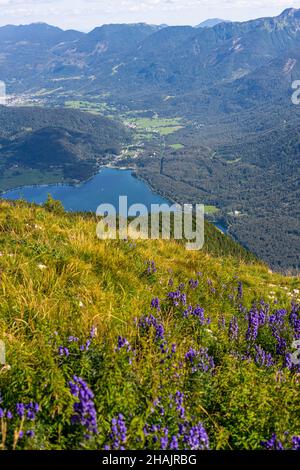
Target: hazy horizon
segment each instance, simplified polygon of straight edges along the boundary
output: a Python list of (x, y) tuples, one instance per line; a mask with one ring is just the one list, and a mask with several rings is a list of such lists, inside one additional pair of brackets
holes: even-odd
[(254, 0), (250, 5), (243, 0), (145, 0), (139, 1), (131, 0), (11, 0), (0, 0), (0, 26), (11, 24), (17, 25), (43, 22), (64, 29), (74, 29), (84, 31), (89, 31), (96, 27), (104, 24), (123, 23), (140, 23), (178, 25), (190, 25), (194, 26), (208, 19), (217, 18), (234, 21), (243, 21), (268, 16), (276, 16), (287, 8), (300, 8), (300, 1), (280, 0), (271, 0), (267, 1)]

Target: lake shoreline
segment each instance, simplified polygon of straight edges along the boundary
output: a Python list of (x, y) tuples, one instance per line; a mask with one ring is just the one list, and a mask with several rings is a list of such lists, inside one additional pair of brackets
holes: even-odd
[[(67, 188), (74, 189), (83, 187), (86, 185), (99, 175), (100, 175), (102, 171), (106, 169), (121, 172), (130, 172), (130, 176), (139, 182), (143, 183), (149, 192), (158, 197), (163, 199), (166, 204), (180, 204), (179, 202), (153, 186), (146, 178), (139, 174), (138, 169), (134, 166), (119, 166), (116, 164), (110, 164), (106, 165), (102, 165), (98, 167), (98, 171), (94, 173), (86, 180), (70, 182), (44, 183), (40, 184), (24, 185), (0, 192), (0, 199), (10, 199), (9, 194), (28, 189), (46, 188)], [(222, 234), (230, 236), (229, 229), (223, 219), (217, 219), (219, 220), (210, 221)], [(80, 208), (76, 209), (66, 209), (67, 212), (93, 212), (93, 209), (84, 209)], [(21, 195), (17, 199), (27, 199)], [(44, 202), (37, 202), (37, 204), (41, 204)], [(28, 202), (34, 202), (33, 200)]]

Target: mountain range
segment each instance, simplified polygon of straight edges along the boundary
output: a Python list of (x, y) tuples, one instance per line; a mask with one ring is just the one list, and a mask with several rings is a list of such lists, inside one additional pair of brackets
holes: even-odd
[(182, 93), (192, 90), (198, 92), (200, 87), (207, 89), (214, 87), (246, 86), (253, 74), (262, 73), (265, 67), (276, 72), (279, 66), (283, 80), (299, 72), (299, 60), (300, 10), (288, 9), (276, 18), (263, 18), (242, 23), (222, 22), (211, 28), (173, 27), (152, 26), (144, 24), (118, 25), (103, 25), (86, 34), (74, 31), (63, 31), (58, 28), (43, 24), (34, 24), (26, 26), (9, 26), (0, 28), (1, 68), (1, 79), (7, 82), (9, 92), (24, 91), (55, 83), (62, 89), (68, 89), (71, 83), (73, 87), (83, 89), (87, 92), (101, 88), (112, 89), (135, 93), (138, 84), (139, 91), (148, 93), (165, 90)]
[(213, 19), (209, 19), (202, 22), (198, 25), (195, 27), (202, 28), (208, 28), (213, 27), (221, 23), (229, 23), (230, 21), (217, 18), (211, 18)]

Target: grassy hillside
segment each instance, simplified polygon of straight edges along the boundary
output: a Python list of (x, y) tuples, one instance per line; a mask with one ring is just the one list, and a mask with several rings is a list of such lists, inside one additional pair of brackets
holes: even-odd
[(0, 207), (0, 336), (6, 347), (6, 363), (0, 370), (0, 412), (2, 449), (100, 449), (104, 448), (149, 449), (262, 449), (262, 441), (269, 441), (268, 447), (299, 448), (299, 369), (291, 364), (292, 341), (300, 335), (299, 298), (299, 278), (288, 278), (271, 272), (209, 225), (206, 250), (199, 252), (188, 252), (179, 243), (162, 241), (99, 241), (96, 236), (96, 223), (94, 217), (53, 211), (23, 203), (12, 204), (2, 200)]

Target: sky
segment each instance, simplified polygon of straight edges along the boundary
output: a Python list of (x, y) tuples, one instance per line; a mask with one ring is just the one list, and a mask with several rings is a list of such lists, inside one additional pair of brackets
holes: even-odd
[(129, 23), (144, 22), (152, 24), (187, 25), (195, 25), (209, 18), (221, 18), (227, 20), (243, 21), (264, 16), (276, 16), (287, 7), (300, 8), (300, 1), (286, 0), (0, 0), (0, 26), (8, 24), (28, 24), (34, 22), (45, 22), (66, 29), (75, 29), (83, 31), (89, 31), (98, 26), (109, 23)]

